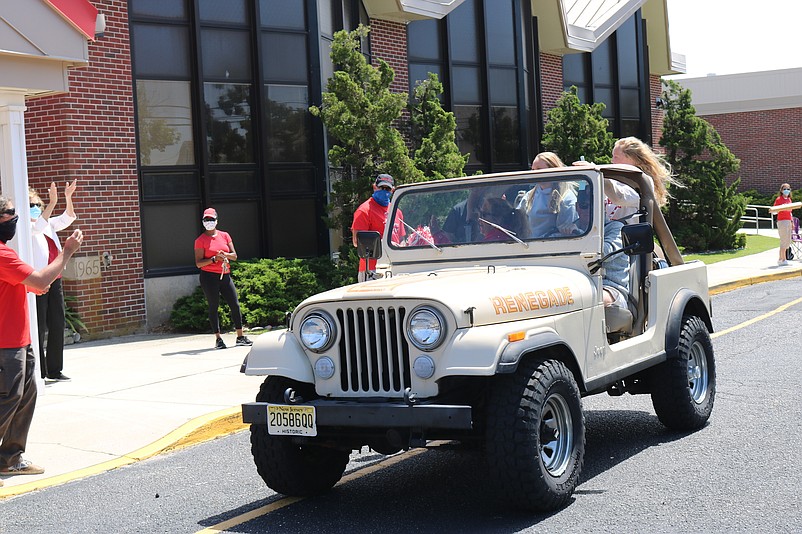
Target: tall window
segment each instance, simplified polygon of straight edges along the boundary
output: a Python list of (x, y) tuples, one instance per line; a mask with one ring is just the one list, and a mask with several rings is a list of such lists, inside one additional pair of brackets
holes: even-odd
[[(319, 72), (316, 32), (309, 32), (310, 20), (317, 21), (317, 4), (310, 0), (128, 0), (135, 86), (146, 276), (195, 272), (191, 241), (201, 232), (200, 214), (205, 206), (214, 206), (220, 215), (220, 227), (231, 233), (241, 258), (286, 256), (309, 257), (328, 252), (327, 231), (322, 219), (324, 203), (322, 144), (312, 125), (308, 107), (321, 88), (311, 72)], [(288, 232), (288, 221), (297, 221)]]
[(620, 26), (616, 32), (591, 53), (571, 54), (563, 56), (563, 83), (566, 90), (572, 86), (577, 86), (579, 99), (585, 103), (603, 102), (607, 106), (602, 115), (610, 122), (610, 128), (616, 137), (636, 136), (647, 142), (651, 142), (651, 118), (648, 107), (649, 95), (649, 87), (645, 64), (645, 48), (640, 11)]
[(528, 119), (526, 98), (531, 82), (525, 74), (531, 71), (531, 55), (524, 52), (532, 48), (530, 25), (529, 3), (516, 0), (466, 0), (442, 21), (429, 20), (412, 22), (408, 26), (408, 54), (411, 92), (417, 82), (426, 79), (428, 72), (436, 72), (446, 88), (445, 105), (454, 113), (457, 124), (457, 142), (462, 152), (471, 154), (465, 172), (513, 170), (525, 166), (530, 152), (526, 140), (536, 137), (527, 130), (536, 123)]

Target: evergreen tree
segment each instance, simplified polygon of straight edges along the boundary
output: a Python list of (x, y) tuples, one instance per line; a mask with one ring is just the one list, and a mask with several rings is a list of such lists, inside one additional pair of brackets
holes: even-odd
[(462, 155), (456, 143), (456, 121), (453, 113), (444, 110), (439, 98), (443, 91), (443, 86), (436, 73), (428, 73), (428, 79), (419, 83), (414, 90), (414, 100), (410, 104), (411, 137), (414, 153), (414, 164), (422, 173), (423, 180), (434, 180), (462, 176), (464, 167), (468, 160), (469, 154)]
[(665, 117), (660, 145), (666, 149), (666, 159), (672, 166), (675, 176), (682, 187), (672, 187), (667, 219), (679, 244), (689, 251), (720, 250), (742, 247), (745, 243), (745, 236), (736, 233), (740, 226), (740, 219), (745, 210), (746, 198), (737, 192), (740, 179), (728, 186), (724, 178), (739, 171), (740, 162), (721, 140), (719, 134), (711, 124), (699, 117), (691, 103), (691, 92), (672, 80), (663, 80), (664, 90), (662, 97), (665, 104)]
[(582, 104), (578, 97), (576, 86), (572, 86), (568, 91), (564, 92), (558, 100), (555, 107), (548, 111), (541, 144), (545, 150), (555, 152), (567, 165), (584, 157), (588, 161), (600, 164), (610, 162), (614, 139), (613, 135), (608, 129), (608, 121), (601, 115), (606, 106), (602, 103)]
[(390, 173), (398, 184), (422, 180), (422, 174), (414, 165), (401, 134), (392, 124), (399, 119), (407, 103), (407, 94), (390, 92), (389, 88), (394, 78), (394, 72), (386, 62), (380, 59), (375, 67), (369, 64), (360, 50), (360, 41), (368, 36), (369, 28), (362, 25), (352, 32), (340, 31), (335, 33), (331, 51), (331, 56), (336, 70), (328, 82), (328, 91), (323, 93), (322, 106), (310, 106), (310, 113), (321, 118), (335, 144), (329, 149), (330, 177), (333, 185), (329, 208), (329, 225), (341, 229), (347, 238), (353, 214), (358, 205), (370, 196), (372, 182), (379, 173)]

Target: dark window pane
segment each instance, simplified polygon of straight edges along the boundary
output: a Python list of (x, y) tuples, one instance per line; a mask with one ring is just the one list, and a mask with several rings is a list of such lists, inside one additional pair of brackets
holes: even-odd
[(588, 55), (583, 53), (578, 54), (567, 54), (563, 56), (563, 77), (564, 83), (568, 88), (572, 85), (579, 85), (587, 83), (587, 78), (585, 68), (585, 61)]
[(199, 0), (199, 11), (201, 22), (248, 23), (248, 15), (245, 0), (225, 0), (224, 2), (219, 0)]
[(262, 63), (265, 81), (288, 82), (297, 82), (306, 84), (308, 79), (307, 58), (307, 44), (306, 35), (264, 32), (262, 43)]
[(128, 4), (131, 15), (136, 16), (150, 16), (171, 19), (186, 19), (186, 9), (185, 0), (129, 0)]
[(186, 78), (190, 77), (189, 60), (189, 45), (187, 28), (174, 26), (160, 26), (145, 24), (135, 24), (133, 28), (133, 57), (136, 77), (159, 77)]
[(142, 223), (143, 241), (145, 245), (145, 253), (146, 269), (174, 268), (179, 267), (194, 267), (194, 241), (203, 230), (200, 224), (200, 206), (195, 202), (187, 204), (172, 202), (168, 204), (142, 204)]
[(242, 84), (222, 84), (204, 83), (205, 115), (207, 127), (207, 148), (210, 163), (248, 163), (253, 162), (250, 92), (250, 85)]
[(247, 81), (251, 79), (249, 32), (233, 30), (201, 29), (202, 62), (204, 73), (204, 79), (213, 79), (237, 81)]
[(260, 246), (261, 236), (259, 218), (259, 211), (257, 203), (252, 201), (244, 201), (235, 203), (229, 202), (212, 204), (219, 214), (219, 229), (229, 233), (240, 260), (246, 260), (260, 257)]
[(313, 169), (269, 169), (269, 178), (271, 194), (282, 193), (313, 193), (315, 190), (315, 174)]
[(341, 3), (343, 14), (342, 18), (343, 22), (343, 29), (349, 32), (356, 28), (353, 19), (355, 18), (352, 9), (352, 1), (346, 0)]
[(517, 80), (516, 71), (512, 69), (491, 68), (489, 77), (490, 95), (490, 100), (492, 104), (501, 104), (517, 106)]
[(469, 163), (475, 163), (486, 162), (483, 154), (481, 133), (482, 129), (481, 114), (481, 106), (469, 106), (455, 105), (453, 111), (456, 122), (456, 130), (457, 143), (462, 154), (470, 153)]
[(440, 81), (444, 82), (441, 73), (441, 69), (439, 65), (427, 64), (409, 64), (409, 78), (412, 92), (419, 82), (424, 81), (428, 79), (428, 73), (431, 72), (437, 74)]
[(515, 36), (512, 3), (508, 0), (501, 1), (485, 2), (485, 14), (488, 54), (488, 62), (493, 65), (516, 65), (515, 50)]
[(467, 0), (454, 10), (447, 18), (449, 26), (449, 39), (452, 61), (479, 62), (479, 57), (478, 45), (479, 43), (479, 33), (477, 29), (476, 11), (474, 0)]
[(305, 0), (260, 0), (260, 11), (261, 27), (297, 29), (302, 30), (306, 29), (305, 10), (304, 8)]
[(142, 185), (143, 199), (148, 200), (173, 199), (196, 199), (200, 197), (200, 193), (199, 182), (197, 174), (193, 172), (181, 173), (160, 173), (142, 172)]
[(633, 16), (616, 31), (619, 82), (621, 86), (632, 87), (636, 87), (639, 85), (638, 74), (638, 60), (635, 27), (635, 16)]
[(269, 85), (264, 88), (267, 99), (265, 105), (268, 153), (268, 160), (272, 162), (296, 162), (311, 161), (310, 146), (310, 116), (308, 112), (308, 91), (306, 86)]
[(139, 151), (141, 165), (189, 165), (194, 164), (193, 132), (190, 90), (190, 82), (170, 81), (137, 80), (136, 85)]
[(629, 137), (627, 136), (641, 137), (640, 126), (639, 120), (621, 120), (621, 132), (619, 133), (619, 137)]
[(613, 76), (614, 70), (614, 63), (612, 55), (612, 50), (610, 46), (610, 39), (606, 39), (591, 53), (593, 73), (593, 81), (594, 85), (602, 84), (603, 85), (612, 85), (614, 82)]
[(452, 69), (453, 81), (453, 102), (460, 104), (479, 104), (482, 102), (480, 86), (479, 69), (472, 67), (455, 67)]
[(243, 170), (241, 171), (211, 171), (209, 177), (210, 191), (213, 198), (221, 198), (223, 197), (253, 193), (257, 192), (256, 180), (254, 171)]
[(318, 2), (318, 14), (320, 31), (321, 35), (331, 38), (337, 29), (334, 17), (335, 9), (334, 2), (340, 0), (322, 0)]
[(622, 117), (631, 118), (636, 118), (640, 116), (639, 90), (635, 89), (620, 89), (620, 102), (621, 110), (620, 112)]
[[(291, 200), (277, 200), (270, 202), (270, 212), (268, 226), (272, 248), (272, 255), (278, 257), (312, 257), (318, 255), (317, 244), (317, 228), (319, 221), (314, 199), (295, 199)], [(308, 221), (308, 223), (288, 225), (288, 221)]]
[(613, 90), (609, 88), (595, 86), (593, 92), (594, 98), (594, 102), (600, 102), (605, 104), (606, 107), (601, 114), (608, 119), (617, 116)]
[(494, 106), (491, 108), (493, 122), (492, 126), (493, 130), (491, 133), (493, 141), (494, 157), (494, 163), (517, 163), (520, 159), (520, 136), (518, 116), (518, 111), (517, 107), (510, 107)]
[(442, 49), (439, 29), (441, 24), (436, 20), (422, 20), (412, 22), (407, 26), (408, 42), (408, 55), (410, 58), (423, 59), (428, 59), (440, 61), (442, 56)]

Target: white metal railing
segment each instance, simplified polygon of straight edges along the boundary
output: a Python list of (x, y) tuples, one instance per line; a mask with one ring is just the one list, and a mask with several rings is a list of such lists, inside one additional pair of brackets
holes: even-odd
[[(747, 204), (745, 213), (740, 219), (742, 223), (750, 223), (754, 224), (755, 233), (759, 233), (759, 230), (761, 221), (768, 221), (771, 229), (775, 229), (775, 219), (769, 211), (770, 206)], [(764, 210), (769, 216), (760, 216), (760, 211)]]

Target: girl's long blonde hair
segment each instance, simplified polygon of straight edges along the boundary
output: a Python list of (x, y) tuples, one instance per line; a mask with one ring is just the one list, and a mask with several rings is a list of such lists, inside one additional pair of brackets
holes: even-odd
[(679, 185), (679, 183), (673, 176), (671, 165), (661, 156), (652, 151), (650, 147), (638, 138), (632, 137), (626, 137), (616, 141), (615, 146), (620, 148), (624, 155), (634, 162), (638, 168), (653, 179), (655, 193), (655, 197), (660, 206), (664, 206), (668, 201), (670, 195), (667, 189), (669, 185)]
[[(558, 190), (553, 190), (549, 201), (549, 211), (556, 214), (559, 210), (559, 206), (562, 201), (569, 192), (573, 192), (572, 184), (568, 182), (560, 182)], [(539, 159), (546, 163), (549, 169), (566, 166), (556, 153), (552, 152), (541, 152), (533, 159), (532, 166)], [(531, 211), (534, 201), (536, 186), (526, 193), (525, 197), (524, 208), (527, 214)]]

